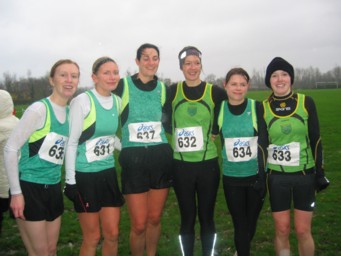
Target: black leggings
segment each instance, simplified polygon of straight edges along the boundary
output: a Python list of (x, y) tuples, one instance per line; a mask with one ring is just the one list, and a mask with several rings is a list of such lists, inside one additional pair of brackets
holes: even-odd
[(218, 161), (216, 160), (205, 161), (207, 162), (194, 163), (175, 161), (174, 180), (174, 188), (180, 209), (181, 219), (180, 235), (194, 235), (194, 229), (197, 212), (198, 213), (201, 230), (201, 236), (214, 234), (216, 232), (214, 220), (214, 210), (220, 177), (220, 173)]
[(250, 254), (251, 241), (255, 233), (257, 221), (264, 202), (258, 192), (254, 190), (253, 183), (247, 184), (240, 184), (236, 185), (234, 184), (228, 183), (225, 176), (223, 176), (223, 185), (226, 203), (230, 213), (231, 214), (234, 227), (234, 240), (238, 256), (249, 256)]

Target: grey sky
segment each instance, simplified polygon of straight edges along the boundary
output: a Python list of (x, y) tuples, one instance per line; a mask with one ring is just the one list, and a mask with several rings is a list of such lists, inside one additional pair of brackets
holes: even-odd
[(341, 0), (237, 0), (233, 1), (223, 0), (122, 0), (92, 0), (0, 0), (0, 77), (5, 71), (24, 78), (30, 69), (32, 77), (38, 77), (47, 73), (54, 62), (62, 58), (71, 58), (81, 66), (81, 86), (91, 86), (91, 66), (95, 59), (105, 55), (114, 58), (119, 64), (121, 76), (125, 75), (127, 70), (133, 72), (137, 70), (134, 60), (137, 48), (143, 43), (148, 42), (158, 45), (162, 54), (158, 75), (164, 78), (170, 78), (175, 81), (183, 78), (177, 59), (178, 52), (185, 46), (193, 45), (199, 48), (203, 53), (202, 57), (204, 73), (201, 78), (213, 73), (218, 77), (223, 77), (231, 67), (239, 66), (244, 67), (251, 75), (253, 70), (263, 71), (273, 57), (280, 56), (292, 63), (295, 68), (318, 67), (323, 73), (341, 64)]

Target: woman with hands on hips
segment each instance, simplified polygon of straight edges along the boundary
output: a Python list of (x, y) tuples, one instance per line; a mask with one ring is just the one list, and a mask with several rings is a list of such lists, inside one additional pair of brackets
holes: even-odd
[(10, 206), (18, 225), (23, 242), (29, 255), (56, 255), (57, 245), (61, 223), (61, 218), (64, 208), (61, 184), (61, 169), (63, 162), (65, 149), (69, 134), (67, 101), (75, 94), (78, 85), (80, 73), (78, 64), (68, 59), (58, 60), (52, 67), (49, 76), (49, 81), (52, 88), (52, 94), (48, 97), (34, 103), (29, 106), (9, 138), (5, 147), (5, 165), (10, 186), (11, 201)]
[(121, 99), (110, 92), (116, 88), (120, 78), (118, 66), (114, 60), (108, 57), (101, 57), (94, 62), (92, 69), (92, 77), (95, 87), (79, 95), (70, 102), (70, 135), (66, 157), (66, 183), (64, 193), (74, 204), (75, 210), (78, 214), (83, 236), (83, 240), (80, 250), (80, 255), (96, 255), (96, 249), (101, 236), (101, 227), (103, 236), (102, 255), (118, 255), (118, 243), (120, 212), (120, 207), (125, 203), (118, 184), (113, 152), (116, 132), (118, 127), (121, 104)]

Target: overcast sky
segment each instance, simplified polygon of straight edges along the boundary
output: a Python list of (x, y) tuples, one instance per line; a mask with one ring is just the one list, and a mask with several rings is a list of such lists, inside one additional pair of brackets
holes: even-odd
[(218, 77), (223, 77), (230, 68), (240, 66), (244, 68), (252, 75), (253, 70), (263, 71), (274, 56), (280, 56), (286, 59), (297, 68), (318, 67), (320, 71), (325, 72), (341, 65), (341, 0), (233, 0), (119, 0), (0, 0), (0, 77), (2, 81), (4, 71), (25, 78), (30, 70), (32, 77), (40, 77), (47, 73), (55, 61), (62, 58), (71, 58), (79, 64), (81, 69), (81, 86), (92, 86), (90, 78), (92, 64), (99, 56), (109, 56), (116, 60), (120, 69), (121, 76), (125, 75), (127, 70), (134, 73), (137, 69), (135, 62), (136, 50), (142, 44), (147, 42), (155, 44), (161, 49), (161, 59), (158, 76), (176, 81), (183, 78), (177, 59), (178, 52), (185, 46), (190, 45), (196, 46), (201, 50), (204, 73), (201, 78), (213, 73)]

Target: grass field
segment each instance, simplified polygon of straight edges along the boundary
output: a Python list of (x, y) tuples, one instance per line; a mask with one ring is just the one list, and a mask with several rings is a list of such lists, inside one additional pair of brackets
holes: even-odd
[[(332, 256), (341, 255), (341, 175), (340, 171), (341, 161), (341, 120), (339, 111), (341, 110), (341, 89), (329, 90), (306, 90), (301, 92), (311, 96), (315, 100), (319, 116), (324, 154), (326, 175), (332, 183), (327, 190), (317, 194), (317, 204), (313, 220), (313, 233), (316, 249), (316, 255), (325, 256)], [(173, 190), (171, 189), (162, 220), (162, 233), (160, 241), (158, 254), (162, 256), (175, 256), (180, 255), (178, 243), (179, 217), (178, 207)], [(69, 201), (65, 199), (65, 212), (63, 216), (61, 231), (58, 247), (58, 256), (78, 255), (81, 239), (81, 232), (76, 214), (73, 210)], [(216, 225), (218, 237), (216, 248), (218, 255), (224, 256), (233, 255), (234, 251), (232, 222), (226, 206), (221, 185), (220, 185), (215, 214)], [(257, 230), (252, 246), (252, 255), (259, 256), (275, 255), (273, 247), (273, 235), (274, 231), (272, 218), (267, 197), (259, 219)], [(15, 221), (6, 216), (2, 235), (0, 239), (0, 255), (26, 255)], [(119, 249), (119, 255), (125, 256), (129, 254), (129, 220), (126, 206), (122, 206), (121, 215)], [(248, 97), (260, 100), (264, 99), (269, 95), (269, 91), (251, 91)], [(293, 256), (298, 255), (295, 236), (292, 232), (291, 239), (291, 250)], [(197, 223), (196, 255), (200, 255), (199, 231)], [(22, 108), (18, 106), (17, 110), (19, 115)], [(100, 245), (97, 253), (100, 255)]]

